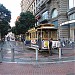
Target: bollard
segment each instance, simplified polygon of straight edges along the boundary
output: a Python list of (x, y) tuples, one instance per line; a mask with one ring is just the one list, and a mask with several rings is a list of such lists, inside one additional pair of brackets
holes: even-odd
[(36, 48), (36, 62), (38, 59), (38, 48)]
[(1, 54), (3, 60), (3, 48), (1, 48)]
[(11, 51), (11, 61), (14, 62), (14, 48), (12, 48)]
[(1, 47), (0, 54), (0, 63), (2, 63), (2, 49)]
[(59, 48), (59, 59), (61, 59), (61, 48)]
[(36, 46), (36, 61), (38, 61), (38, 48), (39, 48), (37, 44)]
[(16, 40), (16, 46), (18, 46), (18, 42)]

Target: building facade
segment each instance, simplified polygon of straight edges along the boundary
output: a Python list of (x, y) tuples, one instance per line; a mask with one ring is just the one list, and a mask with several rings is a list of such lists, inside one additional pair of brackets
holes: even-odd
[[(36, 3), (37, 8), (36, 6), (37, 9), (36, 16), (40, 16), (40, 19), (38, 19), (38, 23), (37, 24), (43, 23), (47, 23), (54, 24), (56, 29), (58, 30), (54, 33), (57, 34), (57, 38), (61, 38), (64, 37), (64, 35), (68, 35), (67, 34), (68, 31), (65, 29), (64, 30), (60, 27), (60, 24), (68, 20), (67, 19), (66, 13), (68, 9), (68, 0), (37, 0), (37, 5)], [(67, 33), (66, 34), (62, 35), (64, 33), (63, 31), (64, 31)], [(65, 37), (66, 38), (68, 37), (65, 36)], [(62, 32), (63, 32), (63, 33), (62, 33)]]
[[(58, 40), (59, 38), (63, 39), (63, 36), (65, 40), (67, 40), (72, 39), (70, 40), (75, 41), (75, 19), (74, 21), (75, 17), (75, 3), (74, 5), (75, 1), (75, 0), (34, 0), (32, 4), (28, 7), (29, 10), (30, 6), (32, 7), (32, 11), (36, 18), (37, 22), (36, 21), (36, 26), (42, 24), (47, 24), (45, 23), (49, 24), (53, 24), (55, 28), (50, 30), (54, 31), (56, 31), (52, 33), (58, 36), (56, 36)], [(24, 4), (22, 4), (22, 6), (27, 6)], [(26, 12), (28, 10), (24, 8)], [(53, 38), (55, 37), (50, 36)], [(27, 0), (23, 0), (25, 1)]]
[(33, 8), (34, 4), (33, 2), (36, 0), (22, 0), (21, 3), (21, 12), (25, 12), (28, 11), (33, 12), (34, 6)]
[(67, 21), (66, 21), (61, 24), (60, 24), (62, 29), (64, 30), (66, 27), (67, 29), (66, 30), (68, 31), (67, 34), (67, 38), (72, 41), (75, 42), (75, 0), (68, 0), (68, 4), (67, 17)]

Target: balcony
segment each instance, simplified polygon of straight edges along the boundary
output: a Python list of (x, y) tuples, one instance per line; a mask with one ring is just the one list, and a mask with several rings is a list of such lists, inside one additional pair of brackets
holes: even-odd
[(42, 6), (46, 4), (51, 2), (51, 0), (42, 0), (40, 4), (40, 6)]

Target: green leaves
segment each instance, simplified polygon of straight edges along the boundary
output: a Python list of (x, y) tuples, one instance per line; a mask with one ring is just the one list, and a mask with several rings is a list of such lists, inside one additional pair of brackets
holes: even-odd
[(6, 10), (6, 6), (5, 8), (1, 3), (0, 6), (0, 29), (1, 37), (2, 37), (7, 34), (9, 29), (11, 28), (9, 24), (11, 17), (11, 13), (7, 8)]
[(11, 13), (7, 8), (6, 10), (6, 6), (5, 8), (1, 3), (0, 6), (0, 18), (6, 21), (10, 22), (11, 17)]
[(20, 19), (19, 17), (18, 21), (15, 22), (16, 27), (15, 25), (15, 27), (18, 34), (24, 34), (31, 28), (35, 26), (35, 16), (29, 11), (25, 12), (21, 12), (20, 15)]

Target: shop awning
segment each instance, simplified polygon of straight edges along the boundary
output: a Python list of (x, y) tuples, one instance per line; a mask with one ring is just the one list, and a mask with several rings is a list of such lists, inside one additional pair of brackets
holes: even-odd
[(72, 21), (67, 21), (61, 24), (60, 25), (60, 26), (67, 25), (72, 24), (70, 23), (75, 23), (75, 20), (70, 20)]

